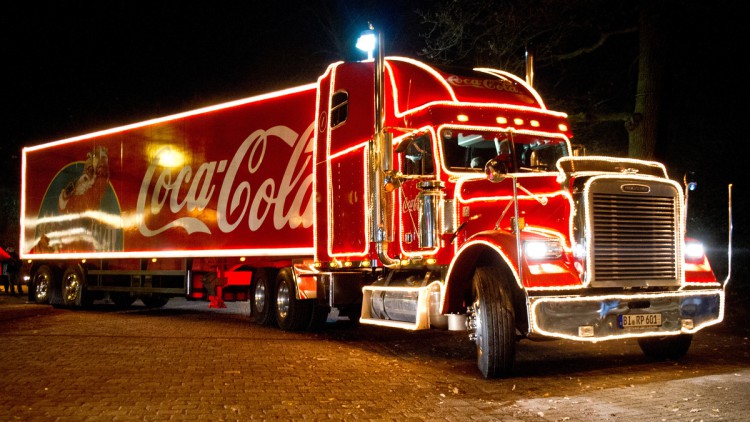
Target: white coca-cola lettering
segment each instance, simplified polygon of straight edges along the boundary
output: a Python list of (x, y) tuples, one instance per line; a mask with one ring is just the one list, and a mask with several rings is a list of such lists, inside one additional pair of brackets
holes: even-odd
[[(158, 155), (149, 165), (142, 182), (137, 203), (138, 222), (140, 233), (148, 238), (173, 228), (182, 228), (189, 234), (198, 232), (212, 234), (210, 227), (199, 218), (190, 216), (176, 217), (179, 212), (201, 211), (209, 206), (217, 187), (219, 192), (216, 202), (216, 223), (219, 230), (225, 233), (233, 232), (244, 220), (251, 232), (260, 229), (270, 214), (275, 229), (306, 227), (311, 227), (314, 202), (312, 192), (312, 173), (309, 169), (312, 159), (314, 125), (312, 123), (301, 136), (288, 127), (278, 126), (265, 130), (257, 130), (246, 138), (227, 165), (227, 160), (202, 163), (194, 173), (190, 166), (183, 166), (173, 179), (172, 169), (164, 168), (156, 175), (159, 165)], [(248, 176), (258, 173), (262, 163), (266, 168), (285, 162), (279, 157), (266, 155), (268, 143), (280, 141), (293, 148), (283, 175), (279, 180), (269, 177), (252, 186), (257, 182)], [(166, 211), (164, 206), (169, 199), (168, 211), (177, 218), (157, 228), (153, 229), (147, 226), (147, 215), (155, 216)], [(224, 174), (223, 180), (214, 180), (217, 174)], [(273, 148), (275, 155), (279, 148)]]
[(409, 213), (418, 211), (419, 207), (419, 201), (417, 197), (413, 197), (415, 198), (407, 199), (404, 201), (403, 210), (404, 213)]
[(501, 79), (484, 79), (466, 78), (452, 75), (447, 78), (447, 80), (451, 85), (459, 87), (464, 86), (468, 86), (478, 88), (511, 92), (516, 93), (520, 92), (512, 81)]

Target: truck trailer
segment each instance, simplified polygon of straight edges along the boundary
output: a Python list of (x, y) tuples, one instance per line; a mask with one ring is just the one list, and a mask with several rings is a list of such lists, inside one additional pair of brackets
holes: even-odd
[(487, 379), (510, 375), (519, 339), (566, 339), (584, 342), (636, 338), (647, 356), (676, 359), (688, 351), (693, 334), (724, 319), (725, 294), (698, 241), (686, 237), (686, 189), (668, 176), (665, 166), (653, 161), (578, 154), (565, 113), (549, 110), (536, 90), (523, 79), (498, 69), (447, 70), (404, 57), (383, 57), (382, 53), (370, 61), (333, 63), (314, 83), (22, 149), (21, 251), (33, 300), (63, 307), (84, 308), (100, 298), (127, 307), (140, 298), (146, 306), (161, 307), (172, 297), (249, 301), (254, 321), (288, 330), (318, 329), (334, 313), (358, 322), (408, 330), (461, 329), (476, 346), (478, 368)]

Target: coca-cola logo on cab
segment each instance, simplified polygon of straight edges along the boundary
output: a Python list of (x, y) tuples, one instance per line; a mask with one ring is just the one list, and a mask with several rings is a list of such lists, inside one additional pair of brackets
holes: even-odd
[(472, 87), (484, 89), (503, 91), (515, 93), (520, 92), (512, 81), (504, 79), (481, 79), (462, 77), (456, 75), (452, 75), (447, 78), (447, 80), (450, 84), (457, 87)]

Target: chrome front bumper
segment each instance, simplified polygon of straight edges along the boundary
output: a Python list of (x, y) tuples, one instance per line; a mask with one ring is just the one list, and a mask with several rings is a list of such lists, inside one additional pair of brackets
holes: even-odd
[[(693, 333), (723, 320), (725, 299), (724, 291), (715, 289), (671, 292), (589, 296), (529, 296), (528, 301), (530, 337), (539, 336), (594, 342), (621, 338), (671, 335), (683, 333)], [(619, 321), (622, 315), (637, 315), (640, 314), (661, 314), (661, 325), (657, 326), (622, 328)]]

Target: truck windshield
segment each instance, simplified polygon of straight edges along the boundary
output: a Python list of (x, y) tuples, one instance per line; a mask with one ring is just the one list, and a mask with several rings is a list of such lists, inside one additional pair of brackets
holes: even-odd
[(498, 131), (477, 131), (453, 129), (445, 129), (440, 133), (446, 167), (451, 171), (462, 172), (484, 172), (485, 164), (492, 158), (504, 162), (509, 172), (532, 172), (557, 171), (555, 165), (558, 159), (569, 155), (567, 144), (563, 138), (546, 137), (526, 134), (521, 134)]

